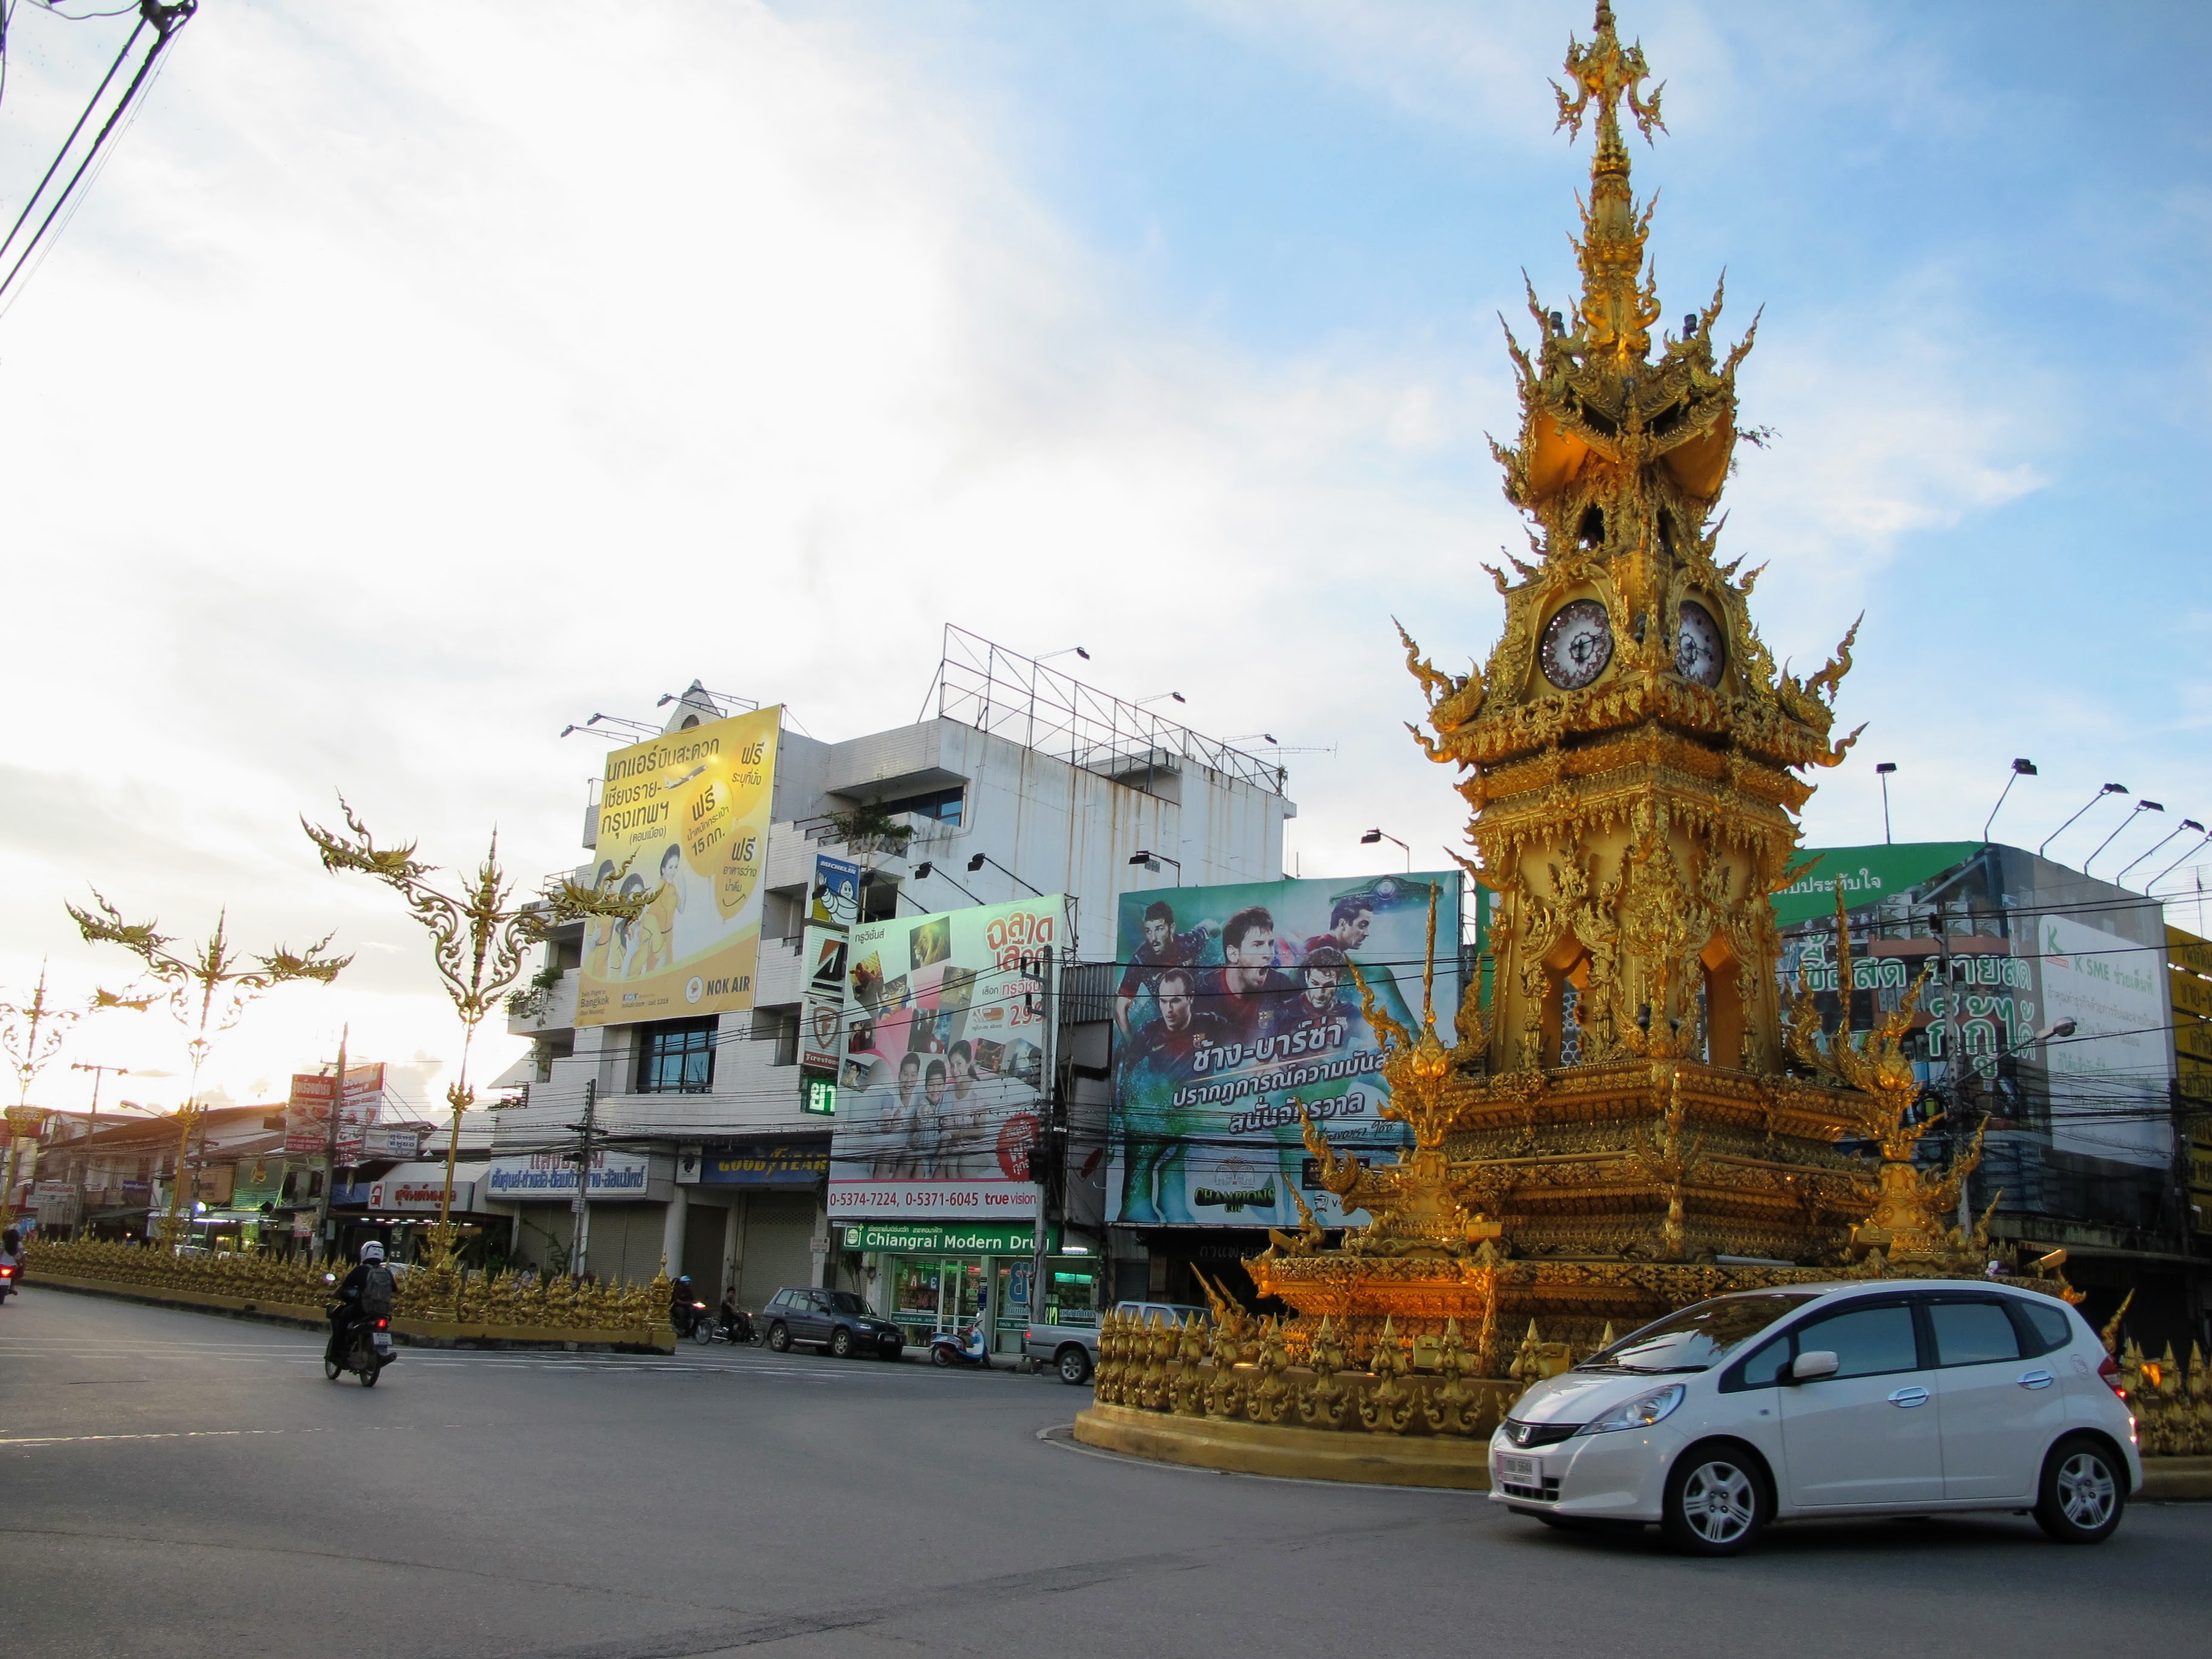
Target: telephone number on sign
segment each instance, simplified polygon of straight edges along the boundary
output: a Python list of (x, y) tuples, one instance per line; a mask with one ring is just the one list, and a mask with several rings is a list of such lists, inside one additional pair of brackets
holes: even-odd
[(983, 1206), (982, 1195), (973, 1191), (939, 1192), (928, 1188), (874, 1188), (840, 1187), (831, 1196), (830, 1208), (835, 1212), (896, 1205), (911, 1210), (939, 1209), (978, 1209)]

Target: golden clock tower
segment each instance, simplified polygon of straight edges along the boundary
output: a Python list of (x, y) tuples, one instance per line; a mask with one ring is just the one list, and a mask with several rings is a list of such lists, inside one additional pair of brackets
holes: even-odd
[(1782, 1052), (1771, 892), (1781, 884), (1799, 834), (1792, 816), (1812, 792), (1795, 769), (1837, 763), (1853, 738), (1832, 744), (1830, 697), (1849, 665), (1849, 635), (1837, 660), (1804, 683), (1779, 672), (1753, 626), (1747, 603), (1757, 574), (1718, 562), (1717, 511), (1739, 436), (1735, 377), (1752, 336), (1717, 358), (1714, 337), (1722, 297), (1654, 341), (1661, 309), (1644, 257), (1651, 211), (1632, 198), (1624, 114), (1649, 138), (1661, 115), (1640, 47), (1620, 44), (1608, 3), (1599, 3), (1595, 40), (1571, 49), (1559, 123), (1577, 135), (1589, 118), (1596, 141), (1578, 251), (1583, 293), (1565, 314), (1528, 296), (1540, 340), (1533, 356), (1508, 333), (1523, 408), (1518, 443), (1495, 447), (1510, 500), (1528, 515), (1538, 562), (1492, 574), (1506, 601), (1506, 627), (1486, 667), (1461, 678), (1438, 673), (1407, 641), (1408, 661), (1428, 690), (1434, 738), (1416, 731), (1431, 757), (1464, 768), (1477, 875), (1499, 895), (1491, 1068), (1504, 1072), (1680, 1056), (1751, 1073), (1779, 1070)]

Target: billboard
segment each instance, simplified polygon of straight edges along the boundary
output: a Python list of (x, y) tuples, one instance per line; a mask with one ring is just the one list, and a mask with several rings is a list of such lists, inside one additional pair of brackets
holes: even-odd
[(586, 1026), (750, 1009), (764, 897), (762, 889), (781, 711), (773, 707), (661, 736), (609, 754), (604, 775), (593, 881), (629, 895), (653, 894), (652, 902), (632, 921), (592, 919), (586, 929), (575, 1023)]
[(816, 855), (816, 878), (810, 890), (807, 921), (847, 931), (857, 922), (860, 886), (864, 872), (859, 864), (823, 854)]
[(1054, 895), (996, 905), (856, 925), (848, 937), (847, 1037), (831, 1152), (828, 1204), (833, 1219), (1030, 1219), (1036, 1192), (1028, 1177), (1027, 1154), (1045, 1118), (1050, 1061), (1046, 1012), (1048, 978), (1069, 939), (1065, 895)]
[(1407, 1139), (1401, 1127), (1381, 1120), (1380, 1039), (1368, 1023), (1351, 969), (1363, 975), (1382, 1012), (1411, 1027), (1419, 1016), (1431, 894), (1437, 902), (1435, 998), (1440, 1035), (1449, 1042), (1458, 1000), (1462, 878), (1456, 872), (1338, 880), (1313, 879), (1143, 890), (1120, 897), (1116, 957), (1121, 970), (1113, 1000), (1115, 1091), (1107, 1197), (1108, 1221), (1141, 1225), (1295, 1226), (1300, 1222), (1293, 1188), (1323, 1225), (1344, 1225), (1345, 1212), (1320, 1183), (1304, 1149), (1296, 1101), (1322, 1124), (1338, 1150), (1387, 1158)]
[[(2034, 921), (2040, 958), (2042, 1018), (2047, 1024), (2072, 1020), (2077, 1027), (2072, 1039), (2048, 1043), (2044, 1051), (2055, 1097), (2071, 1085), (2072, 1111), (2052, 1110), (2052, 1146), (2059, 1151), (2161, 1169), (2174, 1158), (2173, 1132), (2166, 1115), (2143, 1110), (2141, 1100), (2164, 1093), (2172, 1073), (2170, 1001), (2164, 954), (2063, 915), (2044, 915)], [(2100, 1095), (2112, 1103), (2100, 1112)]]
[[(322, 1157), (328, 1147), (331, 1114), (337, 1094), (336, 1079), (325, 1074), (294, 1074), (285, 1111), (285, 1152), (288, 1156)], [(348, 1067), (338, 1130), (337, 1163), (345, 1165), (362, 1161), (364, 1144), (369, 1127), (374, 1122), (384, 1090), (385, 1066), (382, 1063)]]
[(811, 925), (805, 929), (802, 945), (805, 970), (799, 1060), (803, 1070), (834, 1075), (839, 1071), (842, 1050), (848, 936), (844, 929)]

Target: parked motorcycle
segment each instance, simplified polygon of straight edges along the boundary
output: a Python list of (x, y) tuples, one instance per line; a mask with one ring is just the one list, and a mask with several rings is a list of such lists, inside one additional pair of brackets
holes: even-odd
[(988, 1370), (992, 1369), (987, 1341), (981, 1326), (975, 1325), (961, 1333), (939, 1332), (931, 1336), (928, 1345), (929, 1362), (937, 1366), (975, 1366)]
[(739, 1309), (730, 1320), (719, 1317), (712, 1319), (700, 1318), (693, 1327), (692, 1338), (696, 1343), (704, 1346), (717, 1342), (725, 1342), (733, 1345), (752, 1345), (758, 1340), (750, 1317)]
[(382, 1368), (392, 1362), (395, 1355), (388, 1317), (360, 1320), (350, 1328), (342, 1363), (325, 1358), (325, 1377), (335, 1382), (344, 1372), (355, 1375), (363, 1388), (374, 1388)]

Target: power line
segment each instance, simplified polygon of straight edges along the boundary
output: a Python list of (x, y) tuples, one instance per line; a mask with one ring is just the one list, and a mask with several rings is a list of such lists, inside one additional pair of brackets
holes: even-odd
[[(125, 117), (134, 112), (142, 94), (180, 30), (197, 11), (199, 0), (139, 0), (137, 22), (4, 238), (0, 238), (0, 258), (5, 258), (30, 216), (46, 197), (47, 188), (69, 157), (80, 136), (142, 36), (150, 27), (155, 38), (82, 158), (0, 282), (0, 309), (3, 309), (19, 289), (18, 278), (41, 246), (58, 217), (82, 198), (79, 186), (96, 161), (103, 162), (111, 139)], [(76, 15), (56, 11), (55, 15), (73, 21), (124, 14), (119, 11)]]

